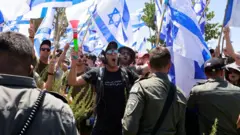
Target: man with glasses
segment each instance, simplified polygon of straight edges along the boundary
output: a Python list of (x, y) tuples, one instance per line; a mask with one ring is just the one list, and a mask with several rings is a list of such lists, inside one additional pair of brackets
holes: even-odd
[(104, 67), (93, 68), (82, 76), (77, 77), (77, 73), (74, 70), (77, 64), (78, 57), (77, 52), (72, 52), (72, 64), (70, 72), (68, 79), (68, 83), (74, 86), (83, 85), (87, 83), (93, 84), (96, 88), (97, 97), (96, 102), (96, 122), (93, 131), (92, 135), (122, 135), (122, 127), (121, 120), (123, 116), (125, 108), (126, 98), (125, 93), (129, 90), (129, 85), (123, 80), (127, 80), (123, 76), (123, 70), (125, 70), (129, 81), (128, 82), (131, 86), (138, 77), (132, 74), (132, 73), (118, 66), (118, 46), (116, 42), (112, 41), (108, 45), (106, 49), (103, 54)]
[[(42, 74), (44, 70), (48, 65), (48, 59), (51, 52), (50, 51), (51, 45), (51, 41), (49, 40), (45, 40), (41, 43), (40, 48), (40, 57), (39, 62), (37, 66), (36, 71), (41, 77), (42, 75)], [(47, 79), (45, 76), (43, 80), (46, 81)]]

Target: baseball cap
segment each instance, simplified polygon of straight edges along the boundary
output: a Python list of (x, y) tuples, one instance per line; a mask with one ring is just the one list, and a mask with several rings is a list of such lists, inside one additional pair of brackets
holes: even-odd
[(51, 47), (51, 41), (49, 40), (43, 40), (40, 46), (40, 49), (42, 45), (48, 45), (50, 49)]
[(115, 41), (111, 41), (111, 43), (110, 41), (105, 51), (107, 52), (108, 50), (113, 49), (118, 49), (118, 45)]
[(240, 72), (240, 66), (235, 63), (237, 62), (232, 63), (227, 65), (226, 64), (226, 68), (227, 70), (232, 69), (236, 70), (236, 71)]
[(149, 57), (149, 55), (146, 51), (146, 53), (138, 53), (138, 58), (140, 58), (145, 57), (143, 56)]
[(223, 69), (225, 65), (224, 64), (224, 60), (220, 58), (212, 58), (210, 59), (204, 63), (204, 70), (206, 71), (215, 72), (215, 71)]

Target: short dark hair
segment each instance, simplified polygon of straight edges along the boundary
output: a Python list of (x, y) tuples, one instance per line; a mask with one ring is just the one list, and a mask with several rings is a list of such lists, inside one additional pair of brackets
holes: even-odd
[(166, 47), (157, 47), (151, 51), (150, 54), (150, 66), (155, 69), (161, 69), (167, 66), (171, 61), (171, 57), (170, 53)]
[(216, 51), (213, 49), (211, 49), (209, 50), (211, 54), (212, 54)]
[[(31, 64), (33, 64), (33, 46), (29, 39), (25, 36), (19, 33), (13, 32), (4, 32), (0, 33), (0, 62), (2, 66), (0, 68), (0, 72), (3, 72), (1, 73), (12, 71), (14, 74), (14, 71), (18, 70), (26, 70), (26, 73), (29, 69)], [(17, 69), (17, 68), (21, 68), (22, 69)]]

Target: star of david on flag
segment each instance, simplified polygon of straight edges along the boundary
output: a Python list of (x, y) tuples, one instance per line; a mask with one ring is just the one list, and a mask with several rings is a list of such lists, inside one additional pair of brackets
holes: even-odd
[(113, 1), (105, 0), (98, 0), (96, 9), (93, 14), (93, 21), (97, 31), (99, 34), (101, 41), (102, 39), (103, 44), (108, 44), (109, 42), (114, 41), (118, 43), (119, 47), (128, 45), (132, 45), (132, 35), (133, 37), (132, 27), (130, 19), (130, 16), (127, 4), (125, 0), (111, 0)]
[(109, 25), (114, 24), (117, 29), (121, 21), (121, 18), (120, 13), (115, 7), (113, 11), (111, 14), (108, 14), (109, 20)]

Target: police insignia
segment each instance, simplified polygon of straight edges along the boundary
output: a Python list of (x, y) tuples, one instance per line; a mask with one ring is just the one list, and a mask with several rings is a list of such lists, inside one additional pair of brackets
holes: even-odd
[(132, 114), (132, 113), (135, 109), (138, 103), (139, 102), (135, 99), (129, 99), (128, 103), (127, 104), (126, 111), (126, 115), (128, 115)]

